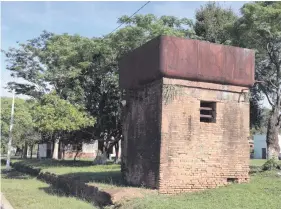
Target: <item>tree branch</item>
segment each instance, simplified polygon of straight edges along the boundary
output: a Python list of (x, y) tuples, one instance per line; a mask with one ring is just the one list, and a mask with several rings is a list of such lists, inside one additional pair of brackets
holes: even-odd
[(269, 81), (270, 83), (274, 88), (279, 89), (275, 84), (274, 85), (270, 79)]
[(278, 118), (277, 126), (280, 126), (281, 124), (280, 125), (281, 119), (281, 113)]
[(267, 95), (267, 91), (266, 91), (264, 86), (262, 85), (260, 85), (261, 87), (262, 92), (266, 95), (268, 101), (271, 106), (274, 106), (273, 102), (271, 101), (268, 94)]

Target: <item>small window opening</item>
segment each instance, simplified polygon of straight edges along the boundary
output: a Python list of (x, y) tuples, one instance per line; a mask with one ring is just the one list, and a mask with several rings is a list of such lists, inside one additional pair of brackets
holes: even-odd
[(201, 101), (200, 104), (200, 122), (215, 123), (216, 121), (216, 104), (215, 102), (211, 102)]
[(227, 178), (227, 182), (230, 183), (238, 183), (238, 178)]

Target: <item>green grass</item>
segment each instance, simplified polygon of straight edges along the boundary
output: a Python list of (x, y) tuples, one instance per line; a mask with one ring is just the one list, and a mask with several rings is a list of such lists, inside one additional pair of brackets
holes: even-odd
[[(143, 198), (137, 198), (129, 201), (123, 204), (120, 209), (185, 209), (207, 209), (211, 208), (218, 209), (239, 209), (243, 208), (247, 209), (264, 208), (279, 209), (281, 204), (281, 176), (279, 176), (275, 170), (270, 172), (257, 172), (251, 176), (251, 182), (247, 184), (236, 184), (211, 190), (195, 193), (190, 193), (172, 196), (160, 195), (153, 193), (147, 195)], [(7, 197), (16, 208), (27, 208), (20, 206), (16, 207), (16, 204), (20, 205), (21, 201), (28, 206), (34, 204), (35, 206), (30, 208), (59, 208), (61, 203), (64, 206), (60, 208), (90, 208), (88, 204), (75, 199), (62, 196), (58, 197), (53, 194), (57, 195), (55, 191), (50, 188), (47, 184), (39, 182), (35, 179), (3, 179), (2, 184), (3, 190)], [(116, 188), (116, 186), (123, 186), (120, 176), (120, 165), (112, 164), (107, 165), (93, 166), (91, 161), (81, 161), (75, 162), (71, 161), (37, 160), (23, 160), (22, 163), (42, 168), (44, 171), (48, 171), (59, 175), (70, 176), (75, 179), (91, 184), (98, 184), (99, 188), (106, 187)], [(250, 160), (251, 167), (260, 167), (266, 160)], [(69, 207), (63, 204), (64, 200), (76, 202)], [(54, 204), (52, 198), (59, 202), (58, 207), (51, 207), (50, 204)], [(33, 201), (27, 197), (31, 195), (37, 198)], [(36, 207), (36, 205), (42, 198), (42, 205)], [(78, 204), (86, 204), (85, 206), (78, 206)], [(24, 187), (28, 188), (27, 192)]]
[(23, 160), (17, 159), (12, 162), (18, 162), (38, 168), (41, 168), (43, 172), (48, 172), (63, 176), (71, 177), (74, 179), (79, 180), (85, 183), (98, 186), (100, 188), (112, 188), (118, 186), (124, 186), (124, 182), (122, 182), (121, 178), (120, 165), (116, 164), (100, 165), (93, 165), (92, 161), (83, 160), (74, 162), (73, 160), (58, 160), (46, 159), (42, 160), (32, 159), (33, 160), (27, 159)]
[(264, 159), (251, 159), (250, 162), (250, 166), (261, 166), (267, 161)]
[(122, 206), (122, 209), (143, 209), (147, 208), (152, 209), (223, 209), (257, 209), (262, 208), (281, 209), (281, 177), (277, 175), (277, 171), (273, 172), (266, 172), (253, 175), (249, 184), (238, 184), (202, 192), (177, 195), (172, 196), (156, 195), (149, 195), (144, 198), (131, 201)]
[(88, 203), (78, 199), (71, 197), (67, 197), (62, 194), (58, 192), (47, 184), (37, 180), (36, 178), (14, 171), (7, 173), (2, 169), (1, 182), (1, 190), (7, 199), (15, 209), (66, 209), (79, 209), (81, 208), (86, 209), (90, 209), (97, 208)]
[[(124, 182), (122, 182), (121, 178), (120, 165), (116, 164), (109, 164), (105, 166), (103, 165), (93, 165), (92, 160), (81, 160), (77, 161), (69, 160), (60, 160), (44, 159), (40, 160), (36, 159), (16, 159), (12, 162), (20, 162), (34, 167), (41, 168), (43, 172), (50, 172), (59, 175), (71, 177), (74, 179), (79, 180), (86, 183), (91, 185), (95, 185), (102, 189), (105, 188), (113, 188), (117, 186), (124, 186)], [(250, 160), (250, 164), (253, 169), (258, 169), (266, 160)]]

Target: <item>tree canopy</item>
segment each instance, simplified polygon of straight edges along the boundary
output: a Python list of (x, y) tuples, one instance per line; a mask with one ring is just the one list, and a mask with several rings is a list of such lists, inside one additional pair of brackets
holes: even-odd
[(256, 72), (255, 76), (258, 83), (256, 83), (256, 87), (259, 92), (263, 93), (271, 106), (271, 110), (269, 115), (267, 131), (268, 158), (278, 157), (280, 150), (278, 143), (278, 136), (281, 124), (281, 45), (281, 2), (256, 2), (254, 3), (248, 3), (243, 6), (241, 10), (243, 16), (236, 22), (234, 27), (236, 32), (235, 36), (237, 42), (239, 42), (241, 46), (256, 49), (257, 54), (256, 57)]
[[(12, 146), (17, 147), (22, 147), (26, 143), (33, 144), (40, 139), (39, 134), (34, 127), (34, 123), (33, 122), (29, 104), (25, 100), (18, 98), (15, 99), (14, 120), (12, 140)], [(2, 97), (1, 100), (1, 141), (2, 139), (1, 148), (1, 152), (5, 152), (7, 148), (7, 145), (9, 137), (9, 130), (10, 126), (11, 114), (12, 98)]]
[(78, 130), (89, 126), (93, 126), (96, 120), (90, 116), (86, 113), (80, 108), (73, 105), (69, 103), (69, 101), (61, 99), (55, 94), (51, 93), (45, 95), (38, 101), (32, 106), (32, 113), (34, 125), (39, 131), (44, 132), (49, 132), (51, 133), (63, 131), (69, 131), (67, 132)]
[(209, 2), (196, 11), (195, 19), (196, 17), (194, 28), (195, 32), (198, 37), (203, 40), (215, 43), (223, 44), (227, 44), (231, 43), (232, 36), (231, 31), (233, 25), (238, 18), (236, 14), (232, 10), (231, 8), (227, 9), (224, 9), (215, 2)]

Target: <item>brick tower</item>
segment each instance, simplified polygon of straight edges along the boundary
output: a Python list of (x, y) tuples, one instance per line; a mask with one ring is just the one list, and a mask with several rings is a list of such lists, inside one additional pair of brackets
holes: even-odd
[(142, 185), (159, 190), (159, 193), (177, 193), (189, 191), (196, 191), (228, 184), (232, 182), (246, 182), (250, 179), (248, 175), (249, 169), (249, 105), (248, 92), (254, 81), (254, 51), (240, 48), (209, 43), (201, 41), (165, 36), (161, 36), (152, 40), (131, 52), (120, 61), (120, 87), (125, 90), (123, 116), (123, 130), (124, 140), (122, 144), (122, 172), (125, 179), (131, 185)]

